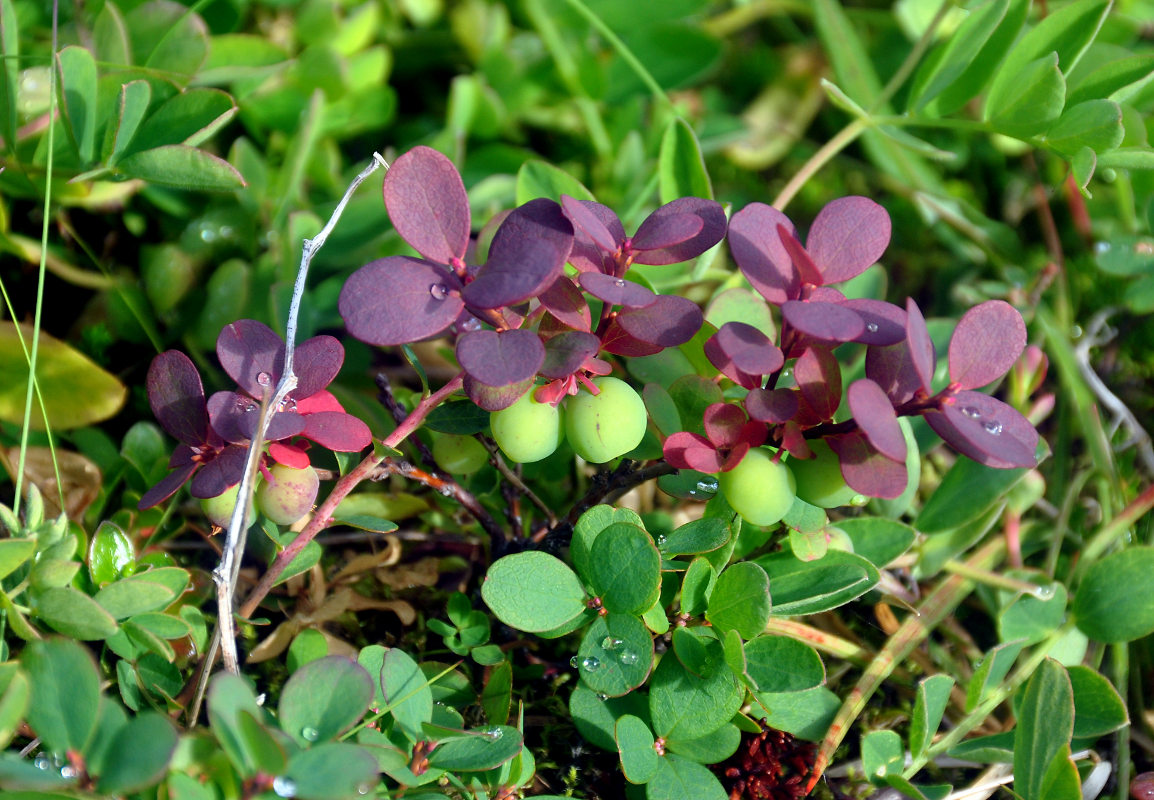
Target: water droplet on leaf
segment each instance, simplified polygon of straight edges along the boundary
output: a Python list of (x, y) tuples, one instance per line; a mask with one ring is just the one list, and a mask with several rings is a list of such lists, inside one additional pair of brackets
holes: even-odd
[(278, 797), (285, 798), (291, 798), (295, 796), (296, 790), (295, 782), (289, 778), (282, 776), (277, 776), (273, 782), (273, 790)]
[(33, 763), (36, 768), (42, 770), (47, 770), (53, 766), (50, 759), (43, 755), (36, 758)]
[(600, 668), (601, 664), (600, 660), (593, 656), (586, 656), (581, 659), (580, 664), (582, 669), (588, 672), (593, 672)]
[(619, 655), (618, 659), (620, 663), (627, 666), (635, 664), (638, 660), (638, 654), (630, 650), (625, 650)]
[(444, 300), (448, 295), (448, 287), (444, 284), (439, 283), (431, 285), (429, 291), (431, 296), (436, 300)]
[(1108, 252), (1112, 249), (1111, 243), (1107, 241), (1100, 241), (1095, 244), (1095, 251), (1099, 254), (1104, 254)]
[(877, 333), (880, 327), (875, 323), (870, 322), (866, 326), (866, 330), (870, 333)]
[(621, 278), (615, 279), (614, 285), (618, 288), (624, 288), (626, 284), (625, 280)]
[(599, 693), (598, 692), (597, 697), (599, 700), (604, 702), (608, 699), (608, 695), (604, 693)]
[(664, 547), (667, 541), (667, 537), (663, 534), (659, 534), (656, 539), (656, 544), (659, 548)]
[(271, 374), (262, 371), (257, 374), (256, 379), (257, 383), (262, 386), (269, 386), (271, 383)]
[(304, 727), (301, 732), (301, 735), (306, 741), (313, 742), (317, 741), (319, 737), (319, 731), (312, 727)]
[(606, 636), (601, 643), (601, 647), (606, 650), (613, 650), (623, 644), (623, 640), (609, 636)]
[(1035, 598), (1044, 602), (1051, 600), (1055, 595), (1055, 590), (1053, 585), (1046, 585), (1044, 586), (1038, 586), (1032, 593)]
[(502, 737), (503, 733), (502, 729), (498, 727), (492, 727), (485, 731), (484, 734), (489, 740), (494, 741), (498, 740)]
[(369, 794), (373, 787), (370, 783), (361, 783), (357, 785), (356, 790), (359, 795), (365, 795)]
[(65, 779), (71, 779), (77, 777), (78, 771), (73, 767), (69, 765), (64, 765), (60, 770), (61, 777)]
[(991, 435), (995, 436), (1000, 435), (1003, 429), (1002, 423), (995, 421), (987, 421), (983, 424), (983, 428)]
[(981, 413), (979, 409), (972, 407), (965, 407), (961, 409), (961, 413), (966, 416), (972, 419), (978, 419), (981, 417)]
[(1070, 338), (1074, 340), (1080, 339), (1083, 335), (1083, 331), (1082, 327), (1078, 325), (1073, 325), (1070, 330)]

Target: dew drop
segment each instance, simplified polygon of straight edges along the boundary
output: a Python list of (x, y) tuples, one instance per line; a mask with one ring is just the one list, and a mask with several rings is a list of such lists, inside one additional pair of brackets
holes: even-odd
[(316, 742), (319, 737), (319, 731), (312, 727), (304, 727), (301, 732), (301, 736), (307, 741), (312, 742)]
[(442, 283), (430, 285), (429, 291), (431, 296), (436, 300), (440, 301), (445, 299), (448, 295), (448, 287)]
[(1104, 254), (1109, 252), (1112, 248), (1111, 242), (1106, 241), (1100, 241), (1095, 244), (1095, 251), (1099, 254)]
[(219, 229), (219, 233), (221, 237), (226, 239), (232, 237), (234, 230), (232, 226), (228, 225), (222, 225)]
[(61, 777), (65, 779), (71, 779), (78, 776), (78, 771), (73, 767), (69, 765), (65, 765), (60, 770)]
[(656, 539), (656, 544), (659, 548), (664, 547), (667, 541), (667, 537), (663, 534), (659, 534)]
[(866, 330), (870, 333), (877, 333), (879, 329), (878, 323), (871, 323), (866, 324)]
[(272, 788), (276, 795), (282, 798), (291, 798), (295, 797), (296, 791), (296, 785), (294, 781), (284, 776), (278, 776), (274, 779)]
[(581, 668), (588, 672), (593, 672), (600, 668), (601, 664), (600, 660), (593, 656), (586, 656), (581, 659), (580, 664)]
[(36, 768), (42, 770), (48, 770), (53, 766), (51, 760), (46, 756), (41, 755), (36, 758), (33, 763)]
[(269, 386), (271, 383), (271, 374), (262, 371), (257, 374), (256, 379), (257, 383), (262, 386)]
[(1044, 602), (1051, 600), (1055, 595), (1055, 590), (1053, 585), (1038, 586), (1031, 594), (1037, 599)]
[(620, 663), (627, 666), (635, 664), (638, 660), (638, 654), (630, 650), (624, 650), (618, 657)]
[(373, 787), (372, 784), (365, 782), (367, 783), (361, 783), (357, 785), (356, 790), (359, 795), (366, 795), (371, 792)]
[(972, 419), (980, 419), (981, 413), (979, 409), (972, 407), (965, 407), (961, 409), (961, 413), (968, 417)]
[(618, 288), (624, 288), (626, 284), (625, 280), (621, 278), (615, 279), (614, 285)]
[(502, 738), (503, 732), (501, 728), (497, 727), (488, 728), (484, 733), (485, 737), (492, 741), (496, 741)]
[(1000, 435), (1003, 429), (1002, 423), (995, 421), (986, 421), (983, 425), (983, 427), (989, 435), (996, 436)]
[(580, 664), (580, 657), (575, 655), (571, 657), (570, 662), (571, 667), (578, 668)]
[(1082, 327), (1078, 325), (1073, 325), (1070, 330), (1070, 338), (1074, 340), (1080, 339), (1083, 335), (1083, 331)]
[(205, 223), (201, 228), (199, 236), (202, 241), (206, 243), (212, 243), (218, 238), (218, 234), (216, 230)]
[(615, 649), (624, 643), (622, 639), (609, 636), (606, 636), (601, 643), (601, 647), (606, 650), (613, 650)]
[(598, 693), (597, 696), (598, 700), (605, 702), (608, 698), (608, 695), (604, 693)]

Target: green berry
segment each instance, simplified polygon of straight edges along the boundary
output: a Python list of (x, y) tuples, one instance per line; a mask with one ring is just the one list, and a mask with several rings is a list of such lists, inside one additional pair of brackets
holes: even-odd
[(489, 453), (474, 437), (454, 434), (442, 434), (434, 439), (432, 451), (434, 459), (440, 469), (451, 474), (468, 475), (478, 471), (488, 463)]
[(756, 448), (749, 451), (736, 468), (719, 474), (719, 487), (731, 507), (748, 523), (760, 526), (766, 526), (780, 521), (791, 508), (795, 495), (795, 481), (790, 469), (779, 461), (775, 461), (766, 449)]
[(597, 396), (583, 390), (566, 400), (566, 435), (575, 452), (588, 462), (598, 464), (610, 461), (636, 448), (645, 434), (648, 419), (644, 401), (628, 383), (612, 377), (599, 377), (592, 382), (599, 390)]
[(292, 525), (311, 510), (318, 494), (319, 486), (319, 478), (314, 468), (310, 466), (303, 469), (297, 469), (281, 464), (274, 464), (269, 470), (269, 476), (256, 492), (256, 500), (262, 513), (269, 519), (280, 525)]
[(509, 407), (491, 413), (490, 422), (493, 438), (504, 454), (514, 462), (529, 463), (541, 460), (552, 454), (559, 444), (561, 432), (560, 410), (549, 404), (538, 403), (532, 396), (535, 390), (531, 389)]

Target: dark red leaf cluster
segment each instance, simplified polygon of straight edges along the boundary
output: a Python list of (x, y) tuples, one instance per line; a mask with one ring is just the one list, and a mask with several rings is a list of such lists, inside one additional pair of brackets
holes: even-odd
[(814, 743), (799, 740), (788, 733), (768, 727), (761, 721), (762, 731), (757, 734), (746, 734), (737, 752), (727, 761), (714, 767), (721, 778), (731, 800), (792, 800), (806, 796), (805, 780), (812, 769), (816, 751)]

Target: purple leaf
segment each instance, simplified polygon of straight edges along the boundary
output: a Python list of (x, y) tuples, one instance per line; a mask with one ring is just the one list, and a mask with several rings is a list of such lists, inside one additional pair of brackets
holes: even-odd
[(825, 206), (814, 221), (806, 241), (807, 250), (819, 266), (826, 284), (837, 283), (854, 277), (877, 262), (889, 244), (891, 233), (891, 221), (885, 209), (870, 199), (858, 196), (835, 199)]
[(848, 485), (856, 491), (867, 496), (888, 499), (898, 498), (904, 491), (908, 482), (908, 473), (904, 463), (891, 460), (876, 451), (861, 432), (831, 437), (826, 440), (838, 457), (843, 477)]
[(691, 340), (703, 324), (703, 315), (699, 307), (688, 299), (675, 295), (659, 295), (654, 302), (645, 308), (623, 311), (617, 315), (616, 321), (626, 333), (644, 342), (663, 347), (674, 347)]
[(860, 379), (851, 384), (847, 391), (847, 400), (854, 419), (873, 447), (884, 456), (892, 460), (904, 463), (907, 453), (907, 446), (904, 436), (889, 398), (879, 385), (868, 379)]
[(496, 411), (509, 407), (527, 391), (533, 386), (533, 378), (529, 378), (520, 383), (501, 387), (493, 386), (483, 383), (466, 374), (463, 379), (463, 387), (468, 397), (478, 406), (486, 411)]
[(338, 308), (350, 334), (366, 343), (385, 346), (409, 343), (437, 335), (457, 320), (464, 304), (459, 294), (460, 284), (455, 275), (430, 262), (404, 256), (391, 256), (368, 263), (347, 279), (340, 293)]
[(469, 332), (459, 338), (456, 347), (456, 357), (466, 373), (490, 386), (501, 387), (519, 384), (535, 376), (545, 359), (545, 348), (536, 332), (525, 330), (510, 330), (499, 332), (488, 330)]
[[(344, 355), (343, 347), (338, 340), (331, 336), (321, 335), (309, 339), (303, 342), (296, 348), (294, 358), (294, 369), (298, 378), (297, 386), (289, 396), (295, 399), (307, 398), (326, 388), (336, 377), (343, 363)], [(283, 369), (283, 354), (277, 363), (277, 375), (278, 379)]]
[(975, 391), (960, 391), (945, 399), (939, 409), (927, 412), (924, 417), (936, 433), (961, 453), (982, 464), (998, 468), (1032, 467), (1036, 465), (1037, 431), (1023, 416), (1012, 407), (990, 396)]
[[(910, 359), (920, 382), (919, 388), (929, 394), (936, 361), (935, 349), (920, 309), (912, 298), (907, 298), (907, 315), (906, 334)], [(881, 385), (885, 386), (884, 382), (878, 381)]]
[(823, 284), (824, 279), (818, 266), (798, 240), (795, 234), (779, 223), (777, 230), (783, 246), (791, 259), (802, 284), (808, 284), (819, 287)]
[(218, 336), (216, 347), (219, 360), (226, 373), (251, 397), (260, 398), (267, 394), (271, 395), (279, 378), (283, 365), (284, 343), (280, 336), (266, 325), (255, 320), (243, 319), (226, 325)]
[(662, 350), (664, 346), (644, 341), (630, 334), (620, 323), (620, 317), (616, 316), (610, 319), (609, 325), (601, 335), (601, 346), (606, 352), (629, 357), (636, 357), (656, 354)]
[(669, 218), (685, 215), (697, 216), (702, 222), (701, 230), (682, 242), (654, 249), (645, 249), (634, 257), (635, 264), (662, 265), (683, 262), (697, 257), (721, 240), (726, 235), (727, 221), (723, 207), (714, 201), (691, 197), (683, 197), (675, 200), (655, 210), (642, 224), (637, 233), (644, 241), (649, 238), (658, 239), (657, 235), (650, 237), (647, 229), (652, 227), (661, 232)]
[[(234, 443), (245, 443), (252, 439), (260, 420), (260, 403), (245, 395), (226, 391), (214, 393), (208, 400), (208, 409), (212, 428), (225, 440)], [(304, 417), (296, 412), (283, 411), (273, 414), (265, 437), (266, 441), (276, 441), (300, 434), (305, 428)]]
[[(617, 240), (603, 221), (588, 205), (564, 193), (561, 197), (561, 205), (564, 213), (573, 225), (575, 237), (580, 232), (602, 251), (612, 253), (620, 246), (621, 240)], [(621, 234), (623, 240), (624, 232), (622, 227)]]
[(794, 368), (795, 380), (805, 400), (820, 419), (827, 420), (832, 418), (840, 403), (842, 383), (840, 365), (829, 348), (811, 347), (796, 362)]
[(663, 445), (663, 454), (668, 463), (678, 469), (692, 469), (707, 473), (715, 473), (721, 471), (723, 460), (720, 454), (709, 440), (698, 434), (687, 432), (677, 432), (668, 437)]
[(247, 455), (245, 447), (233, 444), (227, 447), (193, 476), (190, 488), (190, 492), (193, 497), (202, 499), (216, 497), (240, 482), (242, 476)]
[(464, 258), (469, 241), (471, 220), (467, 197), (461, 178), (452, 162), (444, 155), (428, 147), (418, 146), (398, 158), (387, 171), (383, 185), (384, 202), (393, 225), (402, 238), (426, 259), (445, 264)]
[(1015, 363), (1026, 345), (1027, 333), (1025, 324), (1020, 314), (1014, 307), (1002, 300), (990, 300), (970, 309), (959, 321), (951, 338), (948, 353), (950, 381), (962, 389), (972, 389), (984, 386), (1002, 377)]
[(855, 341), (868, 345), (879, 346), (893, 345), (906, 339), (906, 312), (898, 306), (887, 302), (865, 298), (845, 300), (843, 305), (858, 314), (865, 324), (865, 330)]
[(592, 271), (613, 274), (615, 266), (615, 253), (623, 244), (626, 237), (624, 228), (614, 212), (604, 205), (590, 201), (577, 201), (579, 205), (590, 212), (596, 218), (609, 234), (614, 246), (608, 249), (603, 248), (570, 217), (574, 224), (574, 243), (568, 261), (580, 272)]
[(812, 302), (825, 302), (837, 305), (843, 305), (847, 303), (847, 299), (844, 294), (836, 289), (825, 286), (815, 286), (809, 293), (805, 300)]
[(138, 510), (146, 510), (166, 500), (174, 494), (188, 479), (200, 465), (190, 461), (169, 473), (156, 484), (144, 493), (138, 503)]
[(704, 351), (709, 360), (717, 369), (740, 385), (751, 389), (758, 385), (759, 377), (779, 370), (784, 362), (783, 354), (761, 331), (748, 324), (730, 321), (726, 323), (704, 343)]
[(567, 276), (561, 275), (539, 297), (540, 302), (557, 320), (574, 329), (585, 331), (589, 331), (591, 326), (590, 310), (584, 295)]
[(146, 380), (149, 402), (154, 415), (164, 429), (178, 440), (189, 445), (200, 445), (206, 441), (208, 430), (208, 419), (202, 382), (196, 368), (188, 357), (179, 351), (170, 350), (155, 356), (149, 368)]
[(573, 227), (556, 202), (539, 197), (515, 209), (500, 226), (490, 246), (487, 263), (478, 271), (476, 279), (464, 287), (462, 294), (465, 302), (477, 308), (490, 309), (516, 304), (535, 296), (548, 287), (560, 276), (573, 244)]
[(704, 430), (710, 441), (720, 449), (733, 449), (745, 445), (742, 455), (750, 446), (760, 446), (767, 437), (766, 425), (756, 421), (751, 421), (740, 406), (728, 403), (715, 403), (708, 406), (703, 415)]
[(649, 289), (635, 282), (598, 272), (584, 272), (578, 276), (581, 287), (597, 298), (611, 305), (618, 305), (627, 308), (643, 308), (655, 302), (656, 295)]
[(762, 203), (751, 203), (735, 214), (730, 222), (727, 240), (734, 260), (755, 289), (772, 304), (779, 305), (800, 295), (800, 279), (789, 255), (776, 231), (780, 224), (792, 233), (795, 229), (791, 221), (780, 211)]
[(545, 343), (545, 357), (539, 371), (543, 376), (553, 379), (562, 378), (574, 373), (592, 356), (596, 355), (600, 348), (600, 339), (592, 333), (580, 331), (565, 331), (549, 338)]
[(369, 428), (363, 421), (344, 412), (324, 411), (304, 415), (305, 426), (302, 435), (306, 438), (334, 451), (345, 452), (357, 452), (371, 443), (372, 437)]
[(900, 406), (912, 399), (922, 384), (921, 380), (911, 358), (908, 343), (904, 342), (886, 347), (870, 347), (867, 351), (865, 367), (865, 375), (880, 386), (890, 399), (893, 405)]
[(672, 247), (688, 240), (699, 233), (704, 226), (703, 219), (692, 214), (667, 214), (660, 217), (650, 217), (645, 220), (630, 241), (634, 253)]
[(751, 419), (766, 423), (777, 424), (784, 423), (791, 419), (797, 414), (799, 407), (797, 392), (789, 389), (753, 389), (747, 395), (744, 402), (745, 408)]
[(836, 343), (854, 341), (865, 331), (865, 322), (853, 310), (834, 303), (790, 300), (781, 305), (783, 318), (795, 329), (812, 339), (824, 342)]

